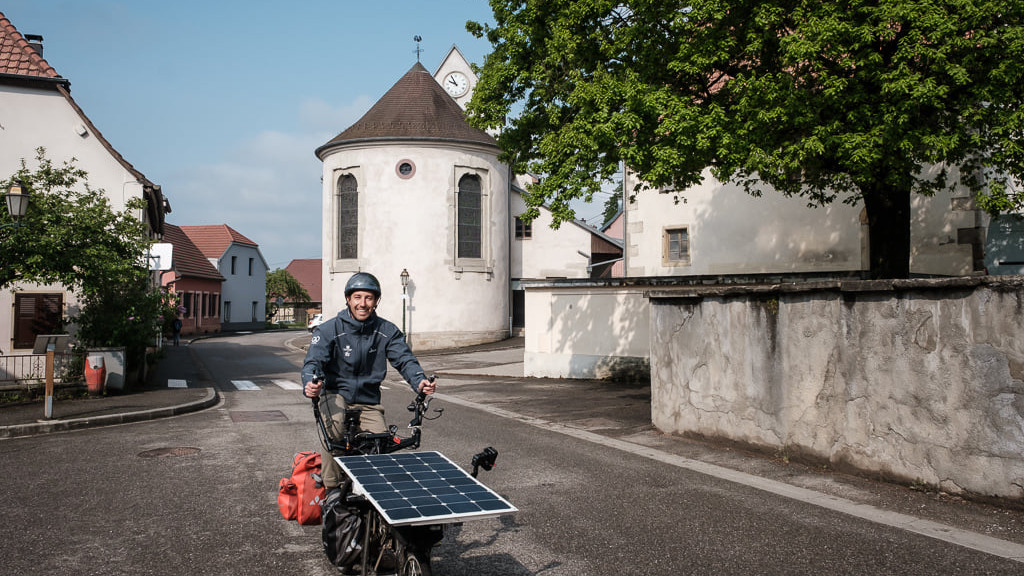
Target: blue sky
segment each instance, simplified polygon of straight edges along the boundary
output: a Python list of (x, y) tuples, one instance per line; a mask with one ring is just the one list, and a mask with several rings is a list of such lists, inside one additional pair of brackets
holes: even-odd
[(491, 45), (465, 31), (466, 20), (493, 21), (485, 0), (387, 0), (383, 1), (305, 0), (282, 2), (251, 0), (4, 0), (1, 10), (22, 33), (44, 36), (44, 58), (71, 83), (71, 94), (110, 143), (153, 182), (161, 185), (173, 208), (167, 221), (179, 225), (226, 223), (258, 243), (271, 269), (285, 266), (294, 258), (320, 258), (321, 164), (312, 151), (352, 124), (416, 62), (414, 35), (422, 36), (421, 62), (433, 72), (453, 44), (473, 63), (481, 64)]

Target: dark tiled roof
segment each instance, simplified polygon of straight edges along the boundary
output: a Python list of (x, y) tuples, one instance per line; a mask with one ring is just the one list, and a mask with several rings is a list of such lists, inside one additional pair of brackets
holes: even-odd
[(165, 222), (163, 240), (173, 245), (172, 267), (179, 277), (203, 278), (223, 281), (225, 279), (182, 230), (180, 227)]
[(247, 246), (258, 247), (256, 243), (225, 224), (213, 225), (182, 226), (181, 230), (207, 258), (219, 259), (233, 242)]
[(52, 66), (35, 51), (4, 14), (0, 11), (0, 73), (43, 78), (59, 78), (59, 75)]
[(316, 150), (318, 158), (328, 148), (351, 142), (371, 140), (439, 140), (480, 144), (497, 147), (493, 138), (485, 132), (469, 125), (462, 110), (418, 61), (362, 118), (340, 134)]
[(285, 269), (298, 281), (309, 294), (311, 302), (322, 302), (322, 259), (293, 259)]

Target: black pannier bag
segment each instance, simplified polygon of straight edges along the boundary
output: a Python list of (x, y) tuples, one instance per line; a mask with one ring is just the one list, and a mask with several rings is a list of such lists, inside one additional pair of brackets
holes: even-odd
[(361, 558), (362, 544), (362, 534), (364, 527), (363, 519), (358, 510), (350, 507), (346, 502), (344, 496), (346, 491), (336, 489), (329, 492), (322, 504), (322, 539), (324, 552), (332, 564), (339, 567), (352, 565)]

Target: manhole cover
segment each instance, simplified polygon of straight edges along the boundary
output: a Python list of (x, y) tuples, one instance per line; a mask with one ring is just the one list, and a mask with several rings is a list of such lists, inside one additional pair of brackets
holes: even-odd
[(164, 447), (145, 451), (138, 454), (139, 457), (144, 458), (155, 458), (170, 457), (189, 456), (199, 453), (202, 449), (194, 447)]
[(278, 410), (270, 410), (266, 411), (231, 411), (230, 416), (233, 422), (275, 422), (288, 420), (285, 414)]

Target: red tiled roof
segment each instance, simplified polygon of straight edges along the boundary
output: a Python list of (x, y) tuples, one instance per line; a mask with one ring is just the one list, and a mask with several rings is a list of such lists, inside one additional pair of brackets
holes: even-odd
[(340, 134), (316, 150), (317, 156), (331, 147), (355, 141), (378, 140), (436, 140), (473, 143), (497, 147), (495, 140), (485, 132), (469, 125), (464, 112), (418, 61), (362, 118)]
[(46, 78), (59, 78), (59, 75), (53, 67), (34, 50), (4, 14), (0, 11), (0, 73), (16, 75)]
[(298, 281), (309, 294), (311, 302), (322, 302), (322, 259), (293, 259), (285, 269), (288, 272)]
[(182, 226), (181, 230), (207, 258), (219, 259), (232, 243), (258, 247), (256, 243), (225, 224), (213, 225)]
[(182, 230), (180, 227), (165, 222), (163, 241), (173, 244), (172, 267), (179, 277), (203, 278), (223, 281), (225, 279)]

